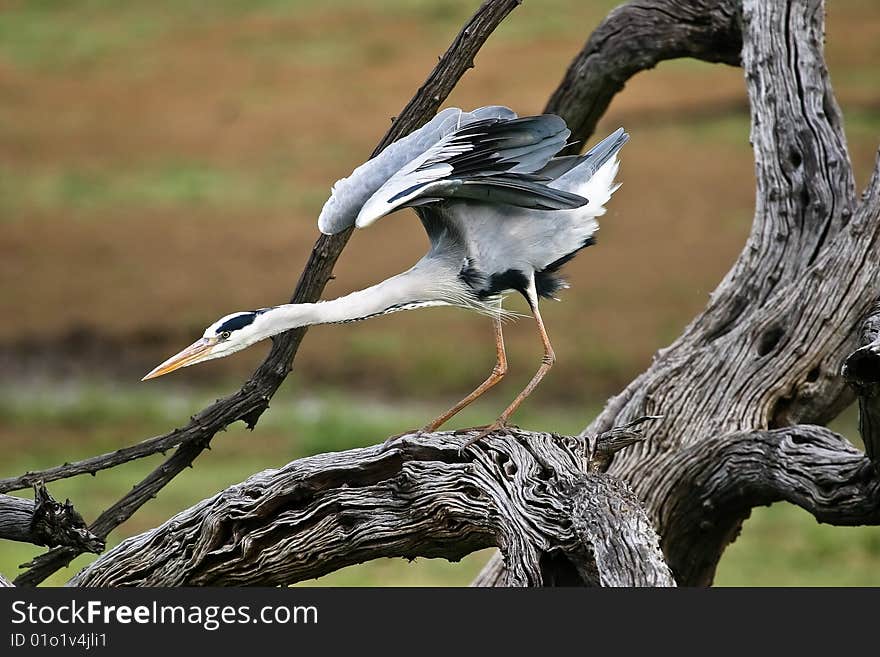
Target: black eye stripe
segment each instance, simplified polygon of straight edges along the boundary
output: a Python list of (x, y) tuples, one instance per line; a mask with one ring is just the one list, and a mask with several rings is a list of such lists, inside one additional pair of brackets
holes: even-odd
[(257, 316), (257, 312), (249, 312), (243, 313), (229, 319), (216, 328), (216, 334), (219, 334), (225, 331), (231, 332), (245, 327), (251, 324)]

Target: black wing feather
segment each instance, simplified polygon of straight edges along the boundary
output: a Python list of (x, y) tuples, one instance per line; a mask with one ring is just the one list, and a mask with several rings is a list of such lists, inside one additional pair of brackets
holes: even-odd
[(426, 170), (441, 163), (451, 167), (451, 172), (442, 180), (417, 184), (394, 196), (392, 202), (411, 194), (421, 187), (421, 192), (407, 204), (421, 203), (424, 196), (440, 199), (465, 199), (513, 205), (530, 209), (553, 210), (578, 208), (586, 204), (587, 200), (575, 194), (551, 188), (544, 184), (550, 178), (532, 173), (545, 167), (549, 161), (565, 144), (570, 132), (561, 118), (554, 115), (543, 115), (506, 121), (495, 118), (474, 122), (456, 132), (447, 144), (470, 146), (461, 154), (426, 160), (417, 170)]

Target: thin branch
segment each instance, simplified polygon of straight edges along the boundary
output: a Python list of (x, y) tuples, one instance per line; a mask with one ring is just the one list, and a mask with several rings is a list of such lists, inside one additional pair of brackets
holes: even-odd
[(584, 445), (580, 439), (516, 431), (510, 436), (491, 438), (462, 451), (466, 437), (448, 433), (405, 436), (387, 448), (380, 445), (304, 458), (279, 469), (260, 473), (173, 517), (160, 527), (127, 540), (82, 570), (69, 584), (80, 586), (282, 585), (324, 575), (345, 566), (380, 557), (443, 557), (454, 561), (475, 550), (498, 545), (507, 562), (505, 585), (674, 586), (659, 549), (659, 540), (641, 506), (626, 485), (606, 475), (583, 473), (580, 466)]
[[(175, 453), (161, 465), (154, 470), (128, 493), (106, 510), (89, 526), (89, 530), (103, 540), (114, 529), (131, 516), (138, 508), (151, 499), (180, 472), (191, 465), (192, 461), (207, 447), (210, 437), (206, 437), (201, 441), (192, 441), (181, 445)], [(35, 586), (61, 567), (65, 567), (84, 551), (73, 547), (58, 547), (36, 557), (25, 565), (29, 570), (15, 578), (16, 586)]]
[(646, 440), (643, 425), (648, 422), (664, 419), (662, 415), (649, 415), (637, 418), (623, 425), (615, 427), (601, 433), (597, 436), (585, 432), (580, 435), (587, 441), (586, 468), (588, 472), (606, 472), (615, 454), (631, 446)]
[(0, 480), (0, 493), (23, 489), (31, 486), (38, 482), (48, 482), (72, 477), (83, 474), (95, 475), (98, 471), (110, 468), (138, 459), (165, 452), (177, 446), (186, 438), (186, 434), (175, 430), (168, 434), (147, 439), (134, 445), (100, 455), (38, 471), (29, 471), (22, 475)]
[[(237, 392), (216, 402), (196, 415), (186, 427), (174, 431), (180, 436), (178, 451), (98, 519), (90, 528), (98, 535), (104, 537), (133, 513), (195, 459), (208, 445), (215, 434), (240, 419), (252, 428), (269, 405), (269, 401), (291, 370), (293, 359), (306, 332), (304, 327), (275, 337), (270, 354), (253, 375)], [(521, 0), (486, 0), (464, 26), (426, 81), (393, 124), (374, 152), (378, 153), (387, 145), (428, 121), (468, 69), (472, 67), (478, 51), (502, 20), (519, 4)], [(332, 236), (321, 236), (317, 241), (291, 298), (291, 302), (313, 302), (319, 298), (350, 235), (351, 230)], [(71, 549), (61, 549), (44, 554), (34, 560), (34, 567), (16, 579), (17, 584), (35, 585), (72, 560), (77, 554)]]
[(0, 494), (0, 539), (19, 541), (41, 546), (71, 546), (83, 551), (98, 553), (104, 550), (104, 542), (88, 530), (84, 521), (68, 499), (63, 504), (58, 502), (52, 497), (42, 483), (34, 485), (34, 501), (18, 497)]

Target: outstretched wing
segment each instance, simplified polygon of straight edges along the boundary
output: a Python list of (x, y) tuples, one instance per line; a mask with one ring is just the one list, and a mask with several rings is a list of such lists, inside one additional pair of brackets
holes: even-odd
[(572, 170), (577, 169), (575, 177), (578, 182), (588, 182), (596, 172), (610, 159), (616, 154), (630, 138), (623, 128), (619, 128), (594, 146), (585, 154), (553, 158), (537, 174), (555, 180), (563, 180)]
[(561, 118), (553, 114), (515, 119), (494, 117), (477, 120), (450, 133), (406, 164), (392, 176), (364, 203), (355, 222), (357, 227), (364, 227), (400, 207), (422, 205), (440, 200), (467, 199), (544, 210), (572, 209), (586, 204), (587, 200), (573, 193), (547, 186), (550, 178), (537, 174), (565, 144), (570, 132)]
[(351, 175), (336, 182), (331, 191), (331, 195), (323, 207), (318, 220), (319, 230), (325, 234), (335, 234), (353, 225), (362, 207), (375, 192), (407, 164), (427, 151), (447, 135), (464, 126), (486, 119), (516, 119), (516, 113), (503, 106), (488, 106), (467, 113), (457, 108), (448, 108), (440, 112), (424, 126), (391, 144), (377, 156), (369, 160), (354, 170)]

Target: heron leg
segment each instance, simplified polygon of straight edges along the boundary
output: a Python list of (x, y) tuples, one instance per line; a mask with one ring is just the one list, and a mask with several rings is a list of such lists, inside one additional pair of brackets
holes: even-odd
[(437, 417), (423, 428), (421, 432), (432, 432), (444, 424), (455, 415), (478, 398), (503, 379), (508, 370), (507, 361), (501, 322), (498, 317), (493, 317), (493, 323), (496, 347), (496, 364), (488, 378), (468, 395), (444, 413)]
[(426, 433), (434, 431), (500, 381), (507, 374), (508, 367), (502, 330), (501, 319), (493, 316), (493, 324), (496, 347), (496, 364), (488, 378), (472, 392), (447, 411), (436, 418), (418, 431), (409, 431), (387, 438), (384, 444), (386, 447), (404, 435)]
[(529, 383), (500, 415), (496, 421), (467, 442), (464, 447), (470, 446), (493, 432), (507, 427), (509, 418), (518, 408), (522, 403), (534, 390), (554, 364), (556, 359), (551, 343), (538, 307), (536, 296), (533, 292), (527, 297), (537, 325), (542, 342), (544, 351), (540, 367)]

